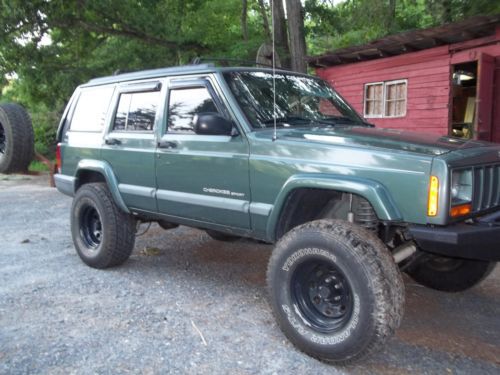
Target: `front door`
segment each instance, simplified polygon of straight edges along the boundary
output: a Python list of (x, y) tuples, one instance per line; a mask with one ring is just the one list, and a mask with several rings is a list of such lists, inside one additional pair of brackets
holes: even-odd
[(216, 113), (230, 119), (227, 108), (215, 92), (210, 82), (206, 79), (188, 79), (171, 81), (169, 88), (167, 112), (167, 121), (163, 128), (157, 151), (157, 205), (160, 213), (201, 222), (211, 222), (237, 228), (246, 229), (250, 227), (249, 210), (250, 193), (249, 186), (249, 148), (246, 138), (239, 131), (233, 136), (206, 135), (196, 134), (193, 127), (193, 120), (195, 116), (205, 112)]

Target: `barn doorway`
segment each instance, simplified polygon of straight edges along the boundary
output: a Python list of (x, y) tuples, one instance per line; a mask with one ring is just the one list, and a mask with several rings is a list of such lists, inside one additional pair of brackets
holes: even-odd
[(472, 139), (491, 140), (492, 128), (493, 83), (494, 71), (494, 58), (489, 55), (482, 53), (477, 60), (452, 65), (452, 73), (451, 118), (450, 135), (468, 139)]
[(478, 63), (476, 61), (453, 65), (452, 82), (452, 109), (451, 118), (452, 120), (451, 135), (462, 138), (470, 139), (474, 137), (474, 125), (476, 113), (476, 102), (478, 75)]

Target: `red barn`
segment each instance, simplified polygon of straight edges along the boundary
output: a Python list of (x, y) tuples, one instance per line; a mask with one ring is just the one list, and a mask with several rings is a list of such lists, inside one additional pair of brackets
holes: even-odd
[(386, 37), (364, 45), (340, 49), (324, 55), (309, 58), (310, 65), (316, 68), (317, 74), (330, 82), (337, 91), (371, 122), (380, 127), (459, 136), (500, 142), (500, 15), (474, 17), (464, 21), (428, 29), (412, 31)]

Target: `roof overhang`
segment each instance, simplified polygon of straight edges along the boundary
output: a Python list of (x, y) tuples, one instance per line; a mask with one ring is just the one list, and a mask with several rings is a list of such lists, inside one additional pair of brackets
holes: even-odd
[(313, 56), (306, 58), (311, 67), (326, 67), (382, 58), (404, 54), (440, 46), (464, 42), (475, 39), (495, 35), (496, 30), (500, 25), (500, 15), (493, 15), (491, 16), (475, 16), (459, 22), (446, 24), (432, 28), (414, 30), (398, 34), (388, 36), (371, 42), (367, 44), (338, 49), (328, 53), (318, 56)]

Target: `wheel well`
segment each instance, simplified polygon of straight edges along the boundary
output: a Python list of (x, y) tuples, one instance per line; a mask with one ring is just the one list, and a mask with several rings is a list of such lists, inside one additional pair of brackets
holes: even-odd
[(90, 170), (83, 170), (78, 172), (77, 179), (75, 186), (75, 191), (76, 191), (82, 186), (85, 184), (97, 182), (106, 182), (106, 180), (104, 176), (99, 172)]
[(276, 239), (280, 238), (287, 232), (295, 227), (310, 221), (327, 218), (348, 220), (348, 213), (352, 210), (354, 222), (368, 229), (373, 230), (378, 229), (379, 220), (376, 215), (370, 203), (364, 198), (358, 195), (334, 190), (309, 188), (301, 188), (293, 191), (289, 194), (285, 202), (276, 230)]

